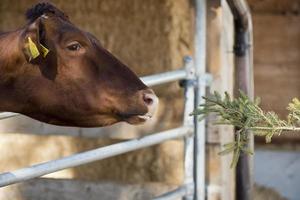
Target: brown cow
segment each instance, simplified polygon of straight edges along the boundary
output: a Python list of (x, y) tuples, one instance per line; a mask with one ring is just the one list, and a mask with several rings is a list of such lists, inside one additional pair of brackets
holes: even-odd
[(0, 33), (0, 111), (18, 112), (38, 120), (51, 124), (67, 126), (93, 127), (110, 125), (121, 121), (125, 121), (132, 124), (139, 124), (152, 117), (154, 111), (157, 106), (158, 100), (153, 91), (143, 84), (139, 78), (126, 66), (105, 49), (93, 35), (78, 28), (70, 22), (68, 17), (61, 11), (49, 3), (39, 3), (27, 11), (26, 16), (28, 23), (22, 28), (12, 32)]

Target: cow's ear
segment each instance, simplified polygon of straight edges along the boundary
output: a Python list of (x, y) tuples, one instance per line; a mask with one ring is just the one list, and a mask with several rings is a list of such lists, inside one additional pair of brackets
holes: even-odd
[(36, 19), (33, 23), (29, 24), (25, 31), (23, 39), (23, 51), (26, 58), (28, 62), (32, 62), (37, 59), (40, 58), (44, 58), (48, 55), (49, 51), (49, 49), (43, 43), (44, 40), (45, 42), (45, 31), (43, 23), (41, 18)]

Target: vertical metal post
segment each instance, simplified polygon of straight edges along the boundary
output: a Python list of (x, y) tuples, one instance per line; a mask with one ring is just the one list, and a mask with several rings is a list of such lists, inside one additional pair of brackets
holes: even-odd
[[(195, 89), (195, 108), (200, 104), (204, 103), (203, 102), (202, 96), (205, 96), (206, 85), (205, 81), (206, 65), (206, 33), (207, 7), (206, 0), (195, 0), (195, 15), (196, 13), (195, 26), (195, 65), (197, 80), (197, 85)], [(195, 154), (194, 152), (195, 158), (195, 200), (205, 200), (205, 121), (198, 122), (197, 117), (194, 118), (195, 124)]]
[[(234, 47), (236, 71), (235, 91), (236, 95), (240, 89), (252, 99), (254, 95), (253, 67), (253, 36), (252, 19), (249, 7), (246, 0), (227, 0), (228, 4), (230, 7), (234, 17), (235, 29), (235, 43)], [(248, 155), (244, 153), (241, 153), (237, 166), (236, 171), (236, 199), (241, 200), (253, 200), (253, 156)], [(250, 149), (254, 149), (254, 141), (253, 134), (248, 133), (249, 141), (248, 145)]]
[[(190, 113), (192, 113), (194, 109), (194, 98), (195, 72), (192, 58), (188, 56), (184, 58), (184, 64), (187, 75), (187, 77), (184, 83), (185, 89), (185, 103), (183, 125), (186, 126), (193, 127), (194, 129), (194, 124), (193, 117), (190, 116)], [(185, 175), (184, 184), (186, 187), (187, 192), (185, 196), (184, 197), (185, 200), (193, 200), (194, 198), (194, 163), (194, 135), (189, 135), (184, 138), (185, 145), (184, 148), (185, 152), (184, 153), (184, 165)]]

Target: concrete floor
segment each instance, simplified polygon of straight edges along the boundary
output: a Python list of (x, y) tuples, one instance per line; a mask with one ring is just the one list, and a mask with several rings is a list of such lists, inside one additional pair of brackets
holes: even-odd
[(289, 200), (300, 200), (300, 151), (289, 151), (267, 150), (257, 150), (254, 157), (255, 163), (255, 182), (260, 185), (276, 190), (278, 192), (284, 197)]

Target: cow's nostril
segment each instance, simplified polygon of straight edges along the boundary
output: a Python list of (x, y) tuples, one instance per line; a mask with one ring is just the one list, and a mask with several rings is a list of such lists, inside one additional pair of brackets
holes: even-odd
[(140, 99), (144, 104), (147, 107), (148, 111), (147, 113), (142, 116), (148, 116), (146, 117), (151, 118), (154, 114), (157, 109), (159, 100), (158, 98), (153, 91), (154, 90), (148, 89), (144, 90), (142, 90), (140, 94), (141, 94)]
[(140, 120), (146, 121), (151, 118), (152, 118), (155, 113), (155, 112), (157, 109), (159, 100), (158, 98), (153, 91), (154, 90), (148, 89), (144, 89), (146, 90), (141, 90), (138, 92), (139, 98), (139, 102), (141, 106), (141, 103), (143, 107), (143, 111), (144, 109), (148, 110), (144, 113), (142, 113), (139, 115), (138, 116)]
[(155, 95), (146, 93), (144, 93), (143, 98), (143, 99), (147, 106), (151, 106), (153, 104), (154, 100), (155, 97), (156, 99)]

